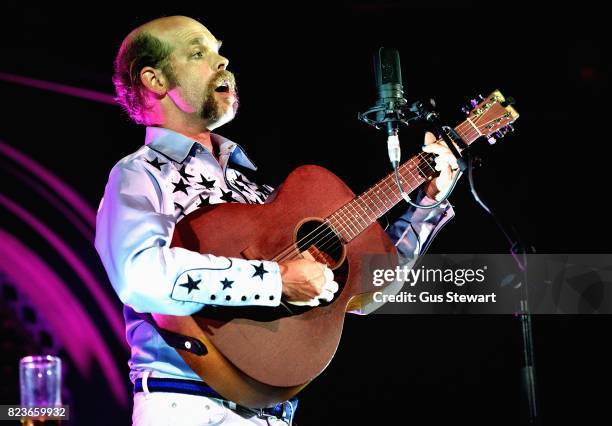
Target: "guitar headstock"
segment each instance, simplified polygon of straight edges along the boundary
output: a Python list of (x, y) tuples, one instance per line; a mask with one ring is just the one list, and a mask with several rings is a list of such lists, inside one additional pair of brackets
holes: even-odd
[(477, 128), (479, 133), (488, 139), (489, 143), (493, 144), (498, 139), (502, 137), (509, 131), (513, 130), (511, 125), (519, 116), (518, 112), (512, 107), (513, 100), (510, 97), (507, 101), (499, 90), (496, 90), (485, 98), (481, 98), (481, 101), (472, 100), (472, 108), (468, 113), (468, 119), (473, 126)]

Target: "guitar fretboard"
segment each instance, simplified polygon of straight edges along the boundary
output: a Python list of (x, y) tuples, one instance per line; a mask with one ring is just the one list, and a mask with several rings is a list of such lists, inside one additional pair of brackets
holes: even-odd
[[(379, 181), (362, 194), (340, 208), (326, 219), (345, 242), (349, 242), (397, 204), (402, 198), (395, 181), (394, 172)], [(411, 193), (427, 180), (433, 179), (438, 172), (435, 168), (435, 154), (421, 152), (403, 163), (398, 169), (400, 182), (407, 193)], [(455, 128), (456, 132), (468, 145), (482, 135), (474, 123), (467, 119)]]

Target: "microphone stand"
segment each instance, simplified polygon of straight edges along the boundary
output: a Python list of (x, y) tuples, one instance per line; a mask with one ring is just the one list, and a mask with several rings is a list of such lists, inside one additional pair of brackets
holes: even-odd
[[(467, 148), (468, 146), (458, 134), (450, 127), (441, 125), (438, 114), (428, 108), (421, 102), (415, 102), (409, 109), (419, 117), (429, 123), (435, 132), (442, 136), (447, 145), (457, 159), (458, 166), (461, 172), (468, 171), (468, 177), (471, 193), (479, 205), (492, 217), (510, 245), (510, 252), (523, 276), (523, 282), (520, 288), (518, 311), (515, 315), (520, 319), (521, 328), (523, 365), (521, 373), (523, 390), (526, 400), (529, 425), (540, 425), (540, 419), (537, 398), (535, 375), (535, 360), (531, 314), (529, 310), (529, 299), (527, 279), (527, 252), (516, 232), (517, 238), (513, 239), (492, 211), (477, 194), (472, 173), (472, 162), (468, 151), (466, 150), (467, 163), (454, 144)], [(433, 100), (429, 103), (433, 106)]]
[(461, 156), (454, 143), (467, 149), (468, 145), (452, 128), (441, 125), (438, 114), (428, 109), (421, 102), (417, 102), (410, 108), (415, 110), (418, 116), (423, 117), (437, 133), (441, 135), (457, 160), (459, 168), (462, 172), (468, 169), (468, 177), (471, 193), (477, 203), (492, 217), (510, 245), (510, 252), (523, 276), (523, 280), (520, 291), (518, 311), (515, 315), (519, 318), (521, 325), (523, 365), (521, 374), (523, 390), (526, 397), (528, 424), (536, 426), (541, 424), (540, 420), (536, 389), (535, 372), (535, 360), (531, 314), (529, 310), (529, 299), (527, 277), (527, 252), (518, 234), (514, 228), (514, 232), (517, 238), (513, 239), (492, 211), (482, 200), (476, 192), (472, 171), (472, 161), (468, 151), (466, 151), (467, 163)]
[[(531, 315), (529, 308), (529, 297), (527, 277), (527, 251), (521, 241), (516, 230), (512, 226), (516, 239), (512, 238), (507, 230), (493, 212), (482, 200), (476, 191), (472, 171), (471, 159), (468, 155), (469, 168), (468, 166), (468, 179), (471, 193), (476, 202), (493, 218), (496, 224), (510, 245), (510, 253), (516, 263), (519, 270), (523, 276), (523, 281), (520, 287), (518, 310), (515, 316), (519, 318), (521, 326), (523, 365), (521, 375), (523, 390), (526, 400), (526, 410), (528, 414), (528, 424), (536, 426), (541, 424), (541, 418), (538, 405), (535, 368), (535, 358), (532, 328)], [(531, 246), (529, 252), (533, 253), (536, 251)]]
[[(519, 318), (521, 326), (523, 365), (521, 373), (523, 390), (526, 397), (528, 424), (534, 426), (539, 426), (541, 422), (537, 398), (535, 375), (535, 359), (531, 315), (529, 308), (527, 277), (527, 252), (516, 232), (517, 238), (513, 239), (492, 211), (482, 200), (476, 191), (472, 173), (472, 160), (468, 150), (465, 150), (467, 161), (460, 153), (455, 144), (464, 148), (469, 147), (451, 127), (443, 126), (440, 122), (439, 115), (428, 107), (422, 102), (418, 101), (409, 106), (403, 102), (396, 106), (392, 105), (378, 104), (367, 111), (358, 115), (358, 119), (378, 129), (385, 126), (391, 136), (393, 123), (409, 126), (410, 122), (417, 120), (429, 123), (433, 130), (442, 137), (457, 160), (460, 172), (467, 171), (471, 194), (477, 203), (492, 217), (510, 245), (510, 252), (523, 276), (523, 282), (520, 288), (520, 297), (518, 307), (518, 312), (514, 315)], [(371, 119), (367, 116), (375, 114), (376, 119)], [(434, 103), (431, 99), (429, 103), (433, 108)], [(397, 129), (393, 133), (397, 139)], [(444, 196), (444, 200), (453, 189)], [(394, 148), (399, 152), (399, 146)], [(407, 112), (413, 114), (408, 117)]]

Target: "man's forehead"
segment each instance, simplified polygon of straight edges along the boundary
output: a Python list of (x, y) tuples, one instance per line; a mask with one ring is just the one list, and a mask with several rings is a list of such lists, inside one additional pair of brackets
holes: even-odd
[(203, 43), (216, 42), (216, 39), (210, 32), (207, 28), (200, 24), (198, 25), (193, 25), (181, 27), (176, 29), (175, 33), (175, 37), (182, 42), (188, 44), (192, 44), (198, 42)]
[(220, 48), (222, 44), (222, 41), (217, 39), (209, 33), (209, 34), (204, 36), (196, 34), (187, 34), (185, 38), (187, 46), (200, 45), (205, 45), (212, 44), (215, 48)]

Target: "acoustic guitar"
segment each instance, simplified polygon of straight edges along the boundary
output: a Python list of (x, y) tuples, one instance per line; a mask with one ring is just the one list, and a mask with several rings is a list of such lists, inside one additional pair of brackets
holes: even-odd
[[(373, 266), (364, 261), (378, 254), (376, 268), (395, 268), (398, 263), (396, 248), (376, 220), (401, 200), (393, 175), (389, 175), (358, 196), (338, 177), (322, 167), (307, 165), (295, 169), (269, 197), (265, 204), (219, 204), (194, 211), (176, 225), (172, 245), (195, 251), (223, 256), (277, 261), (308, 256), (325, 263), (332, 269), (340, 288), (331, 302), (315, 307), (299, 307), (285, 303), (275, 308), (253, 307), (232, 308), (208, 306), (195, 316), (152, 315), (159, 328), (200, 340), (207, 350), (205, 356), (178, 349), (179, 353), (187, 363), (205, 382), (226, 399), (251, 408), (268, 407), (293, 397), (324, 370), (331, 360), (338, 346), (346, 312), (363, 312), (373, 293), (381, 290), (365, 278)], [(465, 120), (454, 129), (468, 146), (482, 136), (489, 138), (504, 132), (519, 115), (499, 91), (495, 91), (471, 109)], [(422, 152), (402, 164), (399, 169), (401, 181), (406, 192), (411, 192), (438, 174), (434, 169), (434, 155)]]

